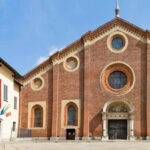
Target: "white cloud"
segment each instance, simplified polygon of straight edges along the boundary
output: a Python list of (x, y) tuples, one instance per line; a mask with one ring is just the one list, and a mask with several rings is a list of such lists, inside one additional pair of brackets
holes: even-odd
[(37, 60), (36, 65), (42, 64), (41, 63), (43, 62), (47, 59), (49, 58), (47, 57), (41, 57)]
[(49, 56), (53, 55), (54, 53), (63, 49), (65, 47), (63, 46), (64, 47), (51, 46), (49, 49)]
[(63, 49), (65, 47), (63, 46), (59, 47), (55, 46), (50, 46), (49, 49), (49, 54), (46, 58), (46, 56), (42, 56), (37, 60), (36, 65), (38, 65), (45, 61), (47, 58), (48, 60), (48, 57), (53, 55), (54, 53)]

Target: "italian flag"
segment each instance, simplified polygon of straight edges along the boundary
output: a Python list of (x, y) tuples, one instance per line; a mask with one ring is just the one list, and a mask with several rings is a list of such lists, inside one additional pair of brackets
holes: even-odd
[(6, 117), (7, 117), (11, 116), (11, 112), (7, 112), (9, 113), (6, 113)]

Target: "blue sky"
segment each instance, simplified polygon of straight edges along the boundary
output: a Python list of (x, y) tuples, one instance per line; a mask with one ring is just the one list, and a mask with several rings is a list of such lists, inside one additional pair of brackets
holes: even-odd
[[(61, 49), (66, 46), (70, 44), (81, 37), (81, 35), (89, 31), (89, 30), (93, 30), (111, 20), (115, 17), (114, 11), (116, 4), (116, 0), (0, 0), (0, 56), (19, 72), (23, 75), (35, 67), (43, 60), (49, 57), (53, 52)], [(120, 17), (144, 29), (150, 29), (150, 0), (119, 0), (120, 8)]]

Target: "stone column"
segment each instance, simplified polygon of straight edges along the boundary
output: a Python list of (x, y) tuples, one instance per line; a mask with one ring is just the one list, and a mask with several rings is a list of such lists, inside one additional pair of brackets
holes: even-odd
[(133, 137), (134, 135), (134, 130), (133, 132), (134, 128), (133, 125), (134, 127), (134, 123), (133, 120), (130, 120), (130, 136)]
[(129, 140), (135, 140), (134, 133), (134, 117), (132, 113), (129, 118), (129, 137), (128, 135)]
[(103, 119), (102, 117), (103, 121), (103, 135), (102, 140), (106, 141), (107, 139), (108, 141), (108, 126), (107, 128), (108, 121), (106, 115), (103, 115)]

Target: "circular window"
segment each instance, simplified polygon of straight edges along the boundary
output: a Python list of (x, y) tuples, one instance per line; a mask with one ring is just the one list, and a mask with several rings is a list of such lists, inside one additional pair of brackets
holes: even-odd
[(109, 66), (105, 67), (103, 71), (102, 70), (101, 79), (101, 84), (103, 88), (107, 91), (113, 93), (111, 94), (122, 95), (127, 93), (133, 88), (135, 81), (135, 76), (133, 71), (129, 65), (122, 63), (118, 62), (116, 63), (110, 64)]
[(119, 89), (123, 88), (126, 84), (127, 82), (127, 78), (125, 74), (123, 72), (119, 71), (116, 71), (112, 72), (109, 76), (108, 80), (109, 84), (111, 87), (111, 88), (115, 89)]
[(43, 79), (40, 77), (38, 77), (33, 80), (31, 85), (32, 89), (37, 90), (41, 89), (43, 86)]
[(128, 44), (128, 40), (126, 36), (126, 35), (121, 32), (115, 32), (113, 33), (108, 37), (107, 44), (108, 49), (112, 52), (117, 53), (121, 53), (122, 52), (127, 48)]
[(123, 40), (121, 38), (117, 37), (113, 39), (112, 42), (112, 47), (117, 50), (121, 49), (123, 46)]
[(63, 65), (64, 65), (65, 70), (66, 70), (70, 72), (77, 70), (79, 66), (79, 61), (78, 57), (74, 56), (70, 56), (72, 57), (65, 58), (67, 59), (65, 60)]
[(77, 66), (77, 60), (73, 57), (71, 57), (67, 59), (66, 62), (66, 67), (71, 70), (76, 68)]
[(35, 78), (33, 82), (34, 88), (36, 88), (37, 89), (41, 87), (42, 85), (42, 80), (40, 78), (36, 78), (36, 80)]

